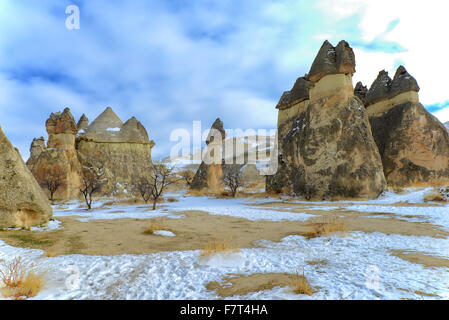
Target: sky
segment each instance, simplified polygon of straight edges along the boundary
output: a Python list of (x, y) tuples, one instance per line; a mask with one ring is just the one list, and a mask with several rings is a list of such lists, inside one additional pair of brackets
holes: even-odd
[[(97, 0), (0, 0), (0, 126), (25, 159), (29, 157), (29, 146), (34, 137), (46, 136), (45, 123), (51, 113), (69, 107), (77, 122), (84, 112), (91, 122), (109, 105), (123, 121), (135, 116), (146, 127), (150, 137), (156, 144), (152, 151), (155, 159), (167, 156), (177, 141), (170, 141), (170, 134), (176, 129), (192, 130), (192, 121), (200, 120), (205, 131), (218, 116), (223, 120), (225, 128), (256, 129), (276, 128), (277, 116), (276, 105), (283, 91), (290, 90), (296, 79), (308, 72), (315, 56), (325, 39), (335, 45), (343, 39), (349, 42), (356, 55), (356, 71), (353, 82), (361, 81), (369, 87), (380, 71), (386, 69), (392, 78), (397, 67), (402, 64), (416, 78), (421, 89), (419, 94), (421, 103), (442, 122), (449, 121), (449, 89), (446, 78), (449, 73), (446, 15), (449, 7), (446, 1), (358, 0), (280, 0), (153, 0), (141, 1)], [(79, 9), (79, 29), (68, 29), (66, 7), (75, 4)]]

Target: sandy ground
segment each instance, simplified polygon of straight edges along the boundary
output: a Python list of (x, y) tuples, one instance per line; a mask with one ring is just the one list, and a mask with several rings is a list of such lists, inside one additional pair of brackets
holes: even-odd
[[(374, 218), (369, 216), (380, 214), (334, 210), (330, 211), (320, 210), (310, 210), (305, 212), (313, 216), (307, 222), (295, 221), (253, 221), (227, 216), (211, 215), (203, 211), (182, 211), (176, 213), (185, 217), (176, 219), (162, 217), (155, 219), (126, 219), (79, 221), (74, 217), (57, 217), (62, 223), (63, 228), (55, 231), (47, 232), (21, 231), (0, 231), (0, 239), (13, 246), (26, 247), (45, 250), (49, 256), (77, 253), (91, 255), (141, 254), (165, 251), (191, 250), (204, 249), (207, 244), (215, 240), (224, 241), (236, 248), (252, 248), (257, 247), (257, 240), (279, 241), (289, 235), (313, 236), (317, 226), (327, 221), (326, 219), (338, 215), (340, 221), (344, 226), (345, 231), (379, 232), (386, 234), (396, 234), (445, 238), (449, 236), (449, 232), (445, 231), (434, 225), (396, 219), (393, 214), (385, 214), (386, 218)], [(163, 225), (163, 229), (174, 233), (177, 237), (166, 237), (158, 235), (149, 235), (144, 233), (153, 220)], [(310, 205), (269, 203), (260, 205), (261, 208), (268, 207), (274, 207), (278, 210), (286, 209), (302, 211)], [(447, 263), (436, 260), (429, 256), (422, 256), (418, 259), (415, 252), (414, 262), (429, 266)], [(410, 261), (412, 254), (394, 253), (399, 257)]]

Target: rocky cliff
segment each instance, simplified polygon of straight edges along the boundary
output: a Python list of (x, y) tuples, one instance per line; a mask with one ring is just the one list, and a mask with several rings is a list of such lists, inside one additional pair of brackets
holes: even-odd
[(274, 176), (267, 176), (267, 191), (292, 193), (303, 196), (308, 199), (359, 198), (375, 198), (385, 189), (386, 184), (382, 168), (382, 162), (372, 135), (369, 120), (362, 101), (353, 94), (352, 75), (355, 71), (355, 57), (347, 42), (341, 41), (335, 48), (326, 40), (319, 51), (307, 76), (297, 81), (304, 84), (302, 88), (308, 88), (308, 94), (303, 90), (301, 102), (286, 104), (288, 95), (284, 94), (277, 107), (282, 113), (286, 114), (286, 109), (291, 109), (290, 114), (278, 118), (279, 152), (279, 170)]
[(400, 66), (397, 70), (393, 79), (389, 77), (387, 72), (381, 70), (366, 95), (366, 108), (369, 116), (373, 134), (381, 156), (385, 175), (388, 183), (393, 186), (403, 187), (415, 185), (424, 185), (445, 184), (449, 183), (449, 138), (448, 133), (443, 124), (426, 110), (419, 100), (418, 94), (419, 88), (417, 82), (407, 71), (404, 67)]
[(23, 161), (19, 153), (12, 145), (0, 128), (0, 228), (17, 227), (29, 227), (33, 225), (39, 225), (47, 222), (52, 217), (52, 209), (47, 197), (40, 187)]

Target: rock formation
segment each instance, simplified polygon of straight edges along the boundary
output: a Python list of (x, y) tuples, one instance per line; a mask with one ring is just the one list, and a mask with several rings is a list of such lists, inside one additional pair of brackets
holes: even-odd
[(223, 123), (220, 118), (217, 118), (213, 124), (206, 140), (206, 151), (205, 156), (192, 181), (191, 185), (191, 189), (199, 190), (205, 188), (206, 188), (212, 191), (220, 191), (223, 187), (223, 166), (224, 166), (222, 154), (223, 150), (223, 142), (226, 137), (226, 133), (224, 129)]
[(275, 175), (267, 177), (267, 191), (282, 192), (291, 192), (309, 199), (356, 198), (375, 198), (385, 190), (386, 184), (382, 168), (382, 162), (372, 135), (369, 120), (362, 101), (354, 95), (352, 76), (355, 71), (355, 58), (352, 50), (346, 42), (342, 41), (334, 48), (327, 40), (322, 46), (307, 76), (297, 80), (297, 84), (302, 83), (302, 88), (308, 88), (308, 95), (305, 89), (301, 91), (301, 99), (291, 100), (290, 104), (286, 102), (289, 95), (284, 93), (278, 105), (279, 169)]
[(415, 79), (408, 73), (404, 67), (400, 66), (397, 70), (393, 79), (389, 77), (387, 72), (381, 71), (366, 95), (366, 108), (369, 116), (373, 134), (381, 156), (385, 175), (388, 183), (393, 186), (404, 187), (418, 184), (423, 185), (444, 184), (449, 182), (449, 137), (444, 125), (428, 112), (419, 101), (418, 93), (419, 87)]
[(77, 125), (68, 107), (63, 112), (52, 113), (46, 124), (48, 137), (47, 149), (41, 139), (34, 140), (31, 147), (31, 156), (27, 163), (32, 169), (34, 175), (39, 181), (55, 167), (62, 168), (65, 173), (65, 184), (55, 193), (55, 199), (74, 199), (80, 196), (79, 189), (82, 183), (82, 167), (91, 165), (100, 166), (104, 169), (108, 183), (103, 189), (103, 194), (119, 193), (123, 192), (133, 179), (151, 167), (151, 149), (155, 143), (149, 140), (147, 132), (141, 123), (133, 117), (124, 124), (109, 106), (102, 114), (89, 125), (87, 117), (83, 114)]
[[(77, 198), (79, 194), (79, 188), (82, 182), (81, 178), (82, 174), (81, 169), (81, 165), (78, 159), (75, 147), (75, 138), (78, 131), (76, 123), (71, 113), (69, 108), (65, 108), (63, 112), (52, 113), (46, 123), (46, 128), (48, 135), (47, 147), (34, 161), (32, 154), (28, 162), (34, 163), (32, 168), (32, 172), (40, 184), (49, 172), (56, 169), (63, 170), (65, 174), (63, 181), (64, 185), (59, 188), (55, 195), (55, 199), (70, 199)], [(32, 143), (31, 149), (34, 148)]]
[(356, 85), (354, 89), (354, 95), (358, 97), (363, 103), (365, 103), (366, 95), (368, 91), (368, 90), (367, 86), (365, 86), (359, 81)]
[(30, 157), (26, 163), (26, 164), (30, 170), (32, 170), (36, 162), (41, 154), (46, 151), (47, 148), (45, 144), (45, 140), (43, 136), (39, 138), (34, 138), (31, 145), (30, 152)]
[(449, 121), (448, 121), (444, 123), (445, 128), (448, 130), (449, 133)]
[(133, 117), (124, 123), (114, 112), (109, 106), (105, 111), (101, 114), (77, 136), (76, 145), (79, 160), (84, 165), (88, 165), (92, 160), (100, 164), (105, 169), (106, 177), (108, 182), (104, 192), (122, 192), (131, 182), (143, 172), (150, 170), (152, 165), (151, 154), (151, 149), (155, 145), (153, 141), (149, 140), (148, 134), (145, 128), (137, 119)]
[(79, 120), (77, 124), (77, 127), (78, 131), (84, 130), (88, 127), (89, 123), (89, 121), (87, 117), (86, 117), (84, 113)]
[(0, 128), (0, 228), (17, 227), (28, 227), (45, 223), (52, 217), (52, 209), (47, 197), (40, 187), (23, 161), (19, 153), (12, 145)]

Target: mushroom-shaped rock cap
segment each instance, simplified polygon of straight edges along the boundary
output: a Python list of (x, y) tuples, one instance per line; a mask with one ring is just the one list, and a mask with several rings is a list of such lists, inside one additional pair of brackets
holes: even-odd
[(356, 96), (364, 102), (366, 97), (366, 95), (368, 91), (367, 86), (364, 86), (362, 82), (358, 81), (354, 89), (354, 95)]
[(49, 118), (46, 122), (46, 129), (48, 134), (58, 134), (62, 133), (69, 134), (76, 134), (78, 131), (76, 123), (72, 114), (71, 113), (69, 108), (65, 108), (63, 112), (52, 113)]
[(392, 98), (399, 94), (410, 91), (414, 91), (418, 92), (420, 89), (416, 81), (407, 71), (403, 66), (399, 66), (392, 81), (385, 70), (379, 72), (378, 76), (371, 86), (366, 96), (365, 103), (366, 106), (373, 104), (380, 101)]
[(314, 60), (308, 75), (308, 80), (316, 82), (326, 75), (333, 74), (345, 74), (349, 73), (353, 74), (355, 71), (355, 56), (353, 51), (347, 42), (343, 40), (339, 42), (337, 46), (333, 47), (331, 43), (326, 40), (323, 44)]
[(290, 107), (295, 104), (309, 99), (309, 90), (310, 82), (304, 77), (299, 77), (296, 81), (292, 89), (283, 93), (280, 99), (276, 108), (281, 109), (285, 109)]
[(389, 76), (387, 71), (383, 70), (379, 72), (377, 77), (372, 84), (366, 95), (365, 102), (366, 106), (388, 98), (390, 90), (392, 80)]
[[(208, 136), (206, 140), (206, 144), (208, 144), (212, 142), (218, 138), (222, 141), (224, 140), (226, 136), (226, 132), (225, 132), (223, 123), (220, 118), (217, 118), (214, 122), (211, 127), (211, 131), (210, 131)], [(217, 137), (218, 133), (220, 134), (220, 137)]]
[(402, 65), (401, 64), (396, 71), (395, 75), (391, 84), (391, 89), (390, 96), (392, 97), (404, 92), (410, 91), (414, 91), (418, 92), (420, 89), (415, 78), (412, 77)]

